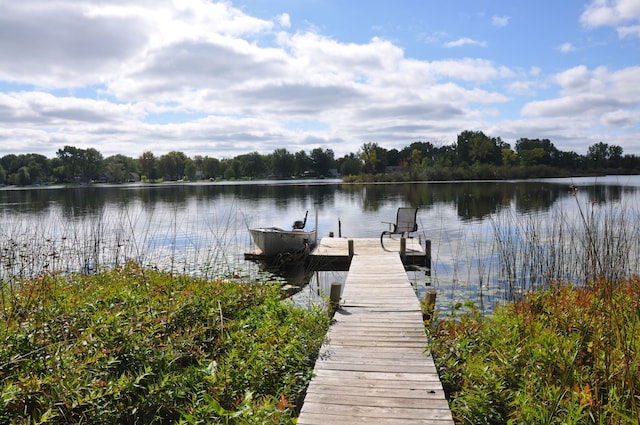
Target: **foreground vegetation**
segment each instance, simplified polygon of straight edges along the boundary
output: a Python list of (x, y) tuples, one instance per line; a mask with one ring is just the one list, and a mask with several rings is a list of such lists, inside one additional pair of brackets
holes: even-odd
[(497, 311), (492, 316), (484, 318), (472, 306), (456, 320), (445, 319), (434, 322), (431, 332), (433, 343), (431, 347), (445, 389), (451, 398), (451, 408), (458, 424), (640, 424), (640, 363), (636, 360), (640, 348), (640, 277), (615, 282), (602, 280), (594, 282), (589, 289), (573, 288), (566, 285), (559, 285), (530, 295)]
[(46, 275), (28, 280), (17, 287), (5, 283), (0, 294), (0, 423), (87, 423), (96, 424), (131, 423), (291, 423), (303, 398), (317, 354), (329, 324), (328, 314), (320, 308), (302, 310), (282, 301), (279, 285), (242, 283), (220, 280), (211, 281), (162, 273), (128, 263), (120, 267), (96, 274)]
[(540, 217), (505, 217), (503, 222), (495, 223), (494, 234), (501, 272), (510, 291), (512, 302), (496, 309), (488, 317), (472, 303), (457, 306), (452, 315), (435, 320), (430, 328), (432, 351), (456, 421), (462, 424), (640, 424), (640, 363), (636, 360), (640, 347), (640, 289), (638, 239), (640, 232), (637, 209), (621, 204), (601, 206), (594, 202), (580, 203), (577, 190), (573, 188), (578, 208), (577, 215), (563, 214)]

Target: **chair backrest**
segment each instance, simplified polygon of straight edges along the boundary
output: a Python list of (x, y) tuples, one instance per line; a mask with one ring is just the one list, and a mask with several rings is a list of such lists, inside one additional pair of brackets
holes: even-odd
[(396, 224), (394, 229), (395, 233), (413, 232), (417, 230), (417, 226), (416, 219), (418, 209), (416, 208), (400, 207), (402, 208), (398, 208)]

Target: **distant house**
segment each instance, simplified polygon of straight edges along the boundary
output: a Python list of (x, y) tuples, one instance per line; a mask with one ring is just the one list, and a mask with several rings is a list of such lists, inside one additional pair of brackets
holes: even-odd
[(138, 182), (141, 180), (139, 174), (134, 172), (129, 172), (127, 176), (127, 182)]

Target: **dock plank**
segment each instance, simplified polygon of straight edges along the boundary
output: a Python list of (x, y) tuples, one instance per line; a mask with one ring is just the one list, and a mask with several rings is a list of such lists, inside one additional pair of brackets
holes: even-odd
[[(397, 256), (400, 251), (401, 241), (397, 238), (385, 238), (385, 248), (390, 251), (383, 251), (381, 247), (379, 238), (341, 238), (325, 237), (320, 240), (308, 257), (309, 262), (313, 270), (350, 270), (349, 245), (349, 240), (353, 241), (354, 251), (360, 256), (376, 255), (383, 253), (395, 254)], [(404, 263), (410, 265), (417, 265), (422, 266), (426, 265), (428, 256), (422, 246), (422, 241), (417, 238), (406, 238), (406, 250), (404, 258)]]
[[(452, 425), (453, 421), (432, 356), (426, 351), (427, 343), (420, 306), (398, 253), (382, 251), (378, 240), (354, 240), (355, 249), (343, 290), (341, 303), (315, 365), (314, 376), (309, 386), (297, 423), (302, 425), (319, 424), (419, 424)], [(323, 249), (344, 249), (346, 245), (341, 239), (330, 240)]]

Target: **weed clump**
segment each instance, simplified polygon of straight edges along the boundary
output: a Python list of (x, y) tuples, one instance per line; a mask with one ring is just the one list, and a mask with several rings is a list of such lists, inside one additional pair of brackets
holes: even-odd
[(328, 314), (320, 308), (303, 310), (281, 300), (279, 285), (201, 279), (150, 270), (128, 262), (123, 266), (96, 274), (46, 275), (31, 279), (5, 293), (4, 307), (0, 313), (0, 423), (90, 423), (95, 424), (132, 423), (243, 423), (256, 421), (260, 423), (290, 423), (304, 396), (317, 354), (329, 324)]
[(432, 341), (431, 348), (457, 424), (506, 424), (525, 423), (548, 424), (603, 424), (640, 423), (640, 366), (637, 361), (637, 354), (640, 350), (640, 278), (634, 277), (614, 282), (603, 280), (594, 281), (586, 288), (558, 285), (532, 293), (518, 301), (496, 310), (492, 316), (485, 317), (472, 306), (453, 320), (449, 318), (435, 321), (430, 330)]

